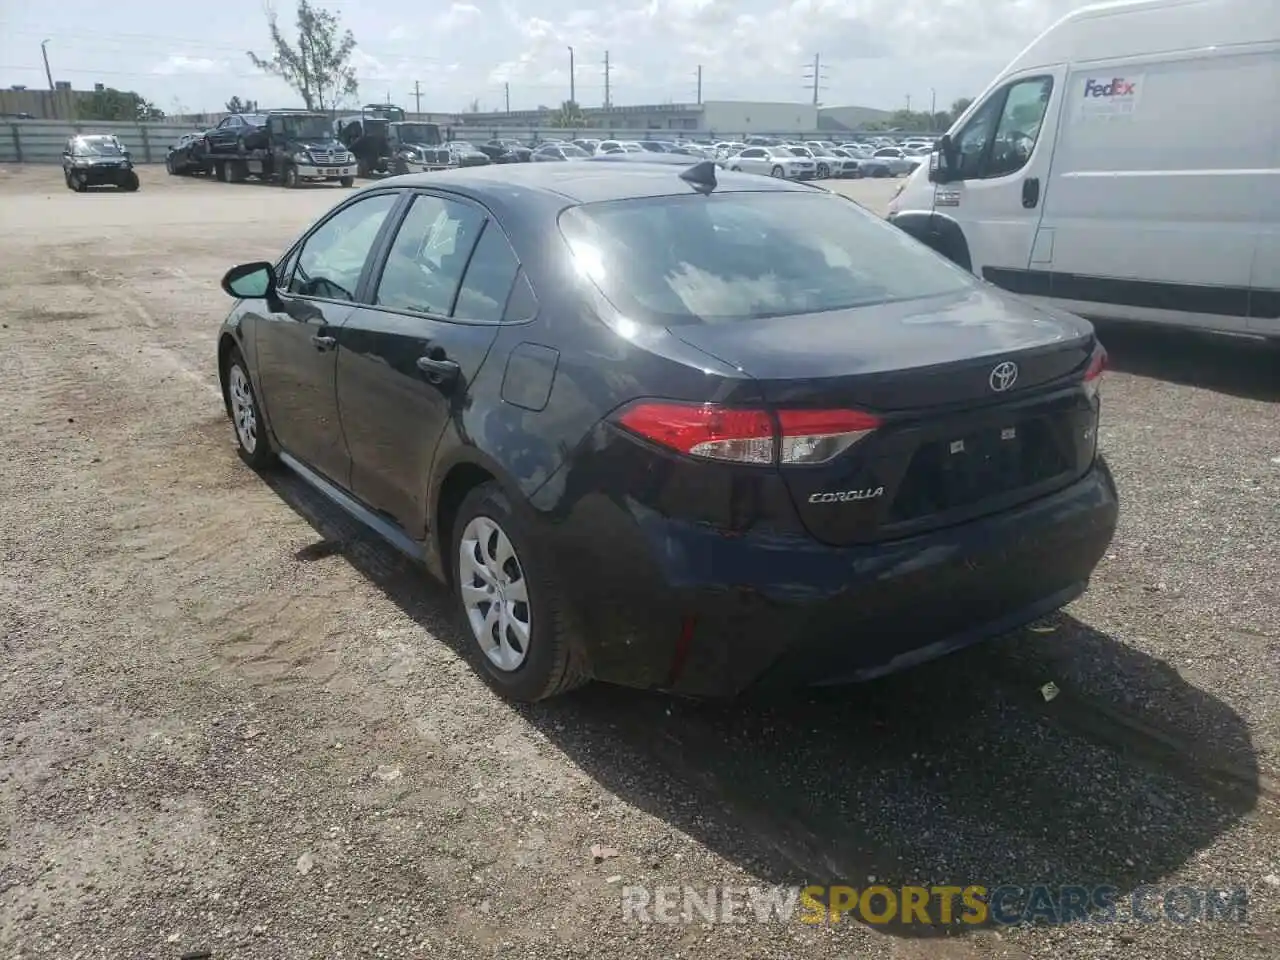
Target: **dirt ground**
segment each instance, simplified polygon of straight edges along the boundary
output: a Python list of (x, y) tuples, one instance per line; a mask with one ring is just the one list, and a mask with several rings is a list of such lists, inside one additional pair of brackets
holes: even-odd
[[(0, 955), (27, 958), (579, 957), (668, 958), (1276, 958), (1280, 937), (1280, 360), (1255, 346), (1134, 329), (1104, 329), (1115, 367), (1105, 384), (1103, 443), (1123, 494), (1122, 527), (1087, 596), (1042, 626), (877, 684), (786, 701), (699, 705), (597, 686), (534, 709), (506, 706), (477, 676), (442, 589), (285, 474), (266, 482), (238, 461), (216, 387), (214, 333), (230, 305), (217, 280), (233, 262), (271, 257), (344, 191), (204, 183), (145, 168), (140, 193), (75, 195), (47, 168), (0, 168), (0, 434)], [(623, 920), (619, 890), (628, 885), (754, 886), (839, 882), (862, 886), (876, 883), (1033, 884), (1249, 888), (1248, 923), (1098, 923), (976, 930), (767, 923), (646, 925)], [(839, 187), (878, 209), (894, 184), (849, 182)], [(1050, 680), (1062, 691), (1048, 702), (1038, 689)]]

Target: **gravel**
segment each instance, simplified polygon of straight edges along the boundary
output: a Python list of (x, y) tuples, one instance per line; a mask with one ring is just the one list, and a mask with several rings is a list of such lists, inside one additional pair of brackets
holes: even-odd
[[(216, 388), (212, 338), (229, 304), (216, 282), (230, 263), (273, 255), (343, 191), (212, 184), (144, 169), (141, 193), (73, 195), (51, 168), (0, 168), (0, 429), (6, 455), (0, 517), (0, 954), (25, 958), (580, 957), (819, 958), (1268, 958), (1280, 951), (1280, 417), (1280, 361), (1257, 346), (1142, 329), (1103, 328), (1115, 369), (1105, 382), (1102, 442), (1123, 494), (1121, 529), (1088, 594), (1040, 627), (863, 688), (775, 700), (703, 705), (597, 686), (533, 709), (504, 705), (478, 677), (443, 590), (287, 475), (265, 483), (238, 462)], [(619, 895), (625, 885), (871, 884), (1097, 884), (1249, 888), (1249, 923), (1071, 924), (982, 930), (767, 923), (650, 925), (622, 922)], [(879, 210), (896, 184), (870, 181), (834, 185)]]

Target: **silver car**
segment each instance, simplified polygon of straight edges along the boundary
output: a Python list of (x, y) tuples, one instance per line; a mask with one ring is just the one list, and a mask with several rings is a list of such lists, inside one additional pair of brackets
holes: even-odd
[(780, 178), (797, 179), (810, 179), (816, 177), (816, 164), (813, 159), (799, 156), (782, 147), (770, 146), (750, 146), (724, 161), (724, 166), (730, 170), (762, 174)]

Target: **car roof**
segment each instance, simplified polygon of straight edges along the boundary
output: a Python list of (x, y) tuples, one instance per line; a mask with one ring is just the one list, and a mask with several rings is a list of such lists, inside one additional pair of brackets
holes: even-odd
[[(566, 164), (494, 165), (395, 177), (395, 182), (424, 188), (439, 187), (469, 194), (483, 203), (491, 200), (505, 206), (514, 199), (513, 191), (561, 197), (579, 203), (674, 195), (692, 193), (693, 188), (682, 180), (669, 162), (592, 162), (584, 161)], [(771, 178), (716, 169), (717, 192), (811, 192), (807, 187), (779, 178)], [(713, 162), (684, 158), (690, 161), (685, 166)]]

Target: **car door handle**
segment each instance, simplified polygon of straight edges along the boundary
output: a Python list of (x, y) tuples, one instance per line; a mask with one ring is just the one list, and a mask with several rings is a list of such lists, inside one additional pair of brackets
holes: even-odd
[(1038, 203), (1040, 192), (1040, 184), (1038, 178), (1029, 178), (1023, 181), (1022, 194), (1022, 204), (1024, 208), (1031, 209), (1036, 207)]
[(316, 335), (312, 335), (311, 341), (319, 351), (326, 351), (333, 348), (336, 344), (336, 339), (330, 336)]
[(454, 361), (447, 359), (442, 354), (437, 356), (430, 355), (419, 357), (416, 362), (417, 367), (423, 372), (427, 374), (430, 381), (439, 384), (450, 383), (456, 379), (460, 373), (460, 366)]

